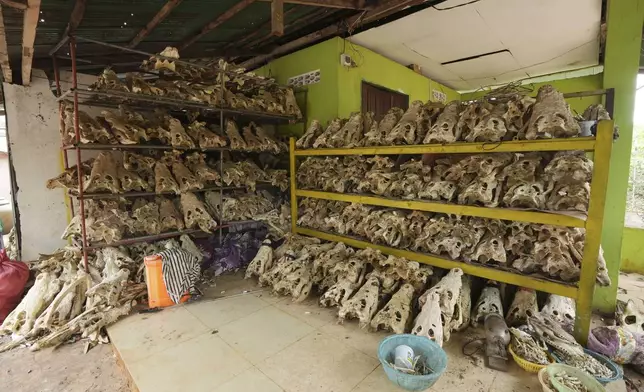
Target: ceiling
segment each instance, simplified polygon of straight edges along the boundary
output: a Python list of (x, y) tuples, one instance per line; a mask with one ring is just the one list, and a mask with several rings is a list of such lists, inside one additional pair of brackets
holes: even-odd
[(585, 68), (599, 64), (600, 38), (600, 27), (602, 16), (602, 0), (449, 0), (381, 26), (373, 28), (352, 36), (351, 40), (401, 64), (416, 64), (421, 66), (424, 75), (459, 91), (470, 91), (485, 87), (548, 74)]

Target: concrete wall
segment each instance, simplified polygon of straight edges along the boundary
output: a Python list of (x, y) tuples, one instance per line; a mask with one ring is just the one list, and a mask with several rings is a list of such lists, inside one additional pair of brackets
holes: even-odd
[(45, 188), (46, 180), (59, 174), (62, 170), (60, 147), (58, 105), (49, 87), (49, 83), (44, 72), (34, 69), (31, 86), (27, 87), (3, 83), (10, 150), (18, 188), (15, 196), (21, 231), (22, 245), (22, 259), (26, 261), (37, 259), (39, 253), (49, 253), (67, 243), (59, 238), (67, 224), (67, 211), (62, 190), (51, 191)]

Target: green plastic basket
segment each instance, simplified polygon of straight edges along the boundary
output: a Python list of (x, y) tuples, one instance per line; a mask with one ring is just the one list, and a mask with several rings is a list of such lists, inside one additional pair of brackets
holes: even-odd
[(583, 385), (587, 388), (589, 392), (606, 392), (605, 388), (591, 375), (579, 369), (568, 365), (557, 363), (546, 366), (546, 370), (550, 381), (555, 390), (559, 392), (574, 392), (573, 390), (559, 383), (554, 376), (564, 370), (568, 375), (573, 376), (579, 379)]

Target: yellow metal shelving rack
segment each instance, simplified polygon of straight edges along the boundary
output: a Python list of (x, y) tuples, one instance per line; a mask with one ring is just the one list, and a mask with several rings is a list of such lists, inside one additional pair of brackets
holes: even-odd
[[(494, 143), (457, 143), (445, 145), (384, 146), (372, 147), (296, 150), (294, 137), (290, 139), (291, 200), (292, 232), (332, 241), (342, 242), (357, 248), (375, 248), (386, 254), (398, 256), (441, 268), (460, 268), (467, 274), (568, 297), (575, 299), (577, 304), (575, 327), (575, 336), (581, 343), (586, 344), (590, 326), (597, 260), (599, 252), (613, 136), (613, 121), (601, 121), (597, 126), (597, 137), (524, 141), (513, 141)], [(588, 217), (584, 219), (555, 213), (527, 211), (499, 208), (490, 208), (423, 201), (395, 200), (380, 197), (305, 190), (299, 190), (296, 186), (296, 160), (298, 156), (352, 155), (391, 155), (437, 153), (443, 154), (545, 151), (561, 151), (565, 150), (581, 150), (592, 152), (594, 163)], [(456, 261), (441, 257), (378, 245), (350, 237), (333, 234), (297, 226), (298, 208), (297, 197), (306, 197), (365, 204), (378, 206), (526, 222), (585, 228), (586, 236), (579, 283), (575, 285), (498, 269), (493, 267)]]

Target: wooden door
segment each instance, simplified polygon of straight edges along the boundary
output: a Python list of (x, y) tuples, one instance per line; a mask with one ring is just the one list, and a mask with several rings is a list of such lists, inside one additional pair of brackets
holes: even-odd
[(387, 89), (383, 87), (374, 85), (363, 81), (362, 84), (362, 112), (365, 113), (370, 111), (375, 114), (375, 119), (380, 121), (391, 107), (399, 107), (406, 111), (409, 105), (409, 96), (404, 94)]

